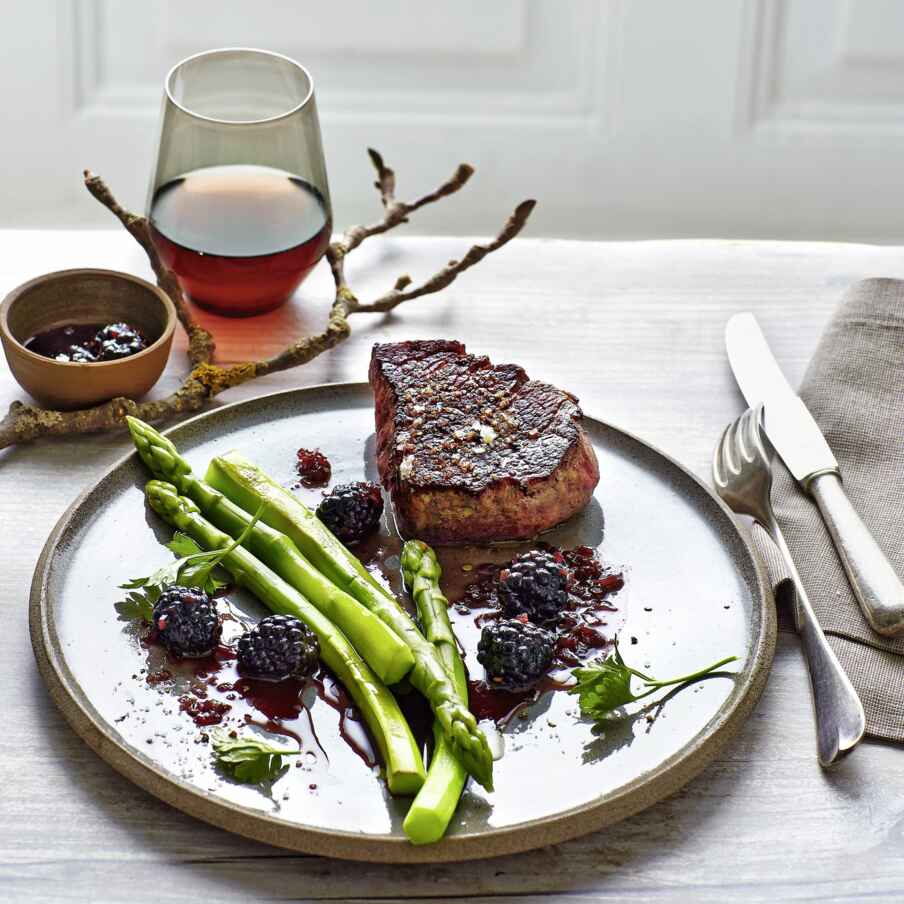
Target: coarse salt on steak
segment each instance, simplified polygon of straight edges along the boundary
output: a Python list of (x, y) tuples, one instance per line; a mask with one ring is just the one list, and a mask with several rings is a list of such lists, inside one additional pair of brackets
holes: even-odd
[(377, 459), (381, 482), (390, 492), (397, 524), (402, 534), (436, 544), (480, 543), (531, 537), (571, 517), (587, 504), (600, 477), (596, 456), (581, 424), (582, 415), (575, 397), (548, 384), (530, 379), (520, 366), (509, 364), (493, 366), (487, 357), (467, 354), (462, 342), (431, 340), (374, 345), (369, 376), (375, 397)]

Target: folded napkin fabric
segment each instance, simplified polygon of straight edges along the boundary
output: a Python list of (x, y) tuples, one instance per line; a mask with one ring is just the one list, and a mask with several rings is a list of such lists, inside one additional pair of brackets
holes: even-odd
[[(824, 333), (798, 392), (820, 427), (838, 461), (846, 493), (900, 576), (904, 577), (904, 280), (868, 279), (851, 287)], [(866, 713), (868, 736), (904, 742), (904, 637), (885, 638), (872, 631), (860, 609), (815, 503), (802, 491), (777, 456), (774, 465), (773, 505), (816, 615), (840, 661), (861, 697)], [(783, 561), (765, 532), (756, 529), (753, 538), (764, 560), (778, 599), (788, 591)]]

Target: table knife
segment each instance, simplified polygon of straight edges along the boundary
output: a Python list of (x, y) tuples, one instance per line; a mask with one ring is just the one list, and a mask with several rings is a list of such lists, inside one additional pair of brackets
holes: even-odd
[(763, 405), (765, 433), (797, 482), (815, 501), (834, 543), (855, 595), (870, 626), (879, 634), (893, 636), (904, 633), (904, 586), (880, 547), (849, 501), (843, 487), (839, 466), (815, 420), (784, 377), (752, 313), (733, 315), (726, 327), (726, 343), (730, 365), (743, 395), (750, 406)]

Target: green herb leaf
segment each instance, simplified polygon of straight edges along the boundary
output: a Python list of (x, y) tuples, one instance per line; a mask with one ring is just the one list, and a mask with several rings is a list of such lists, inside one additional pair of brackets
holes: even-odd
[(211, 596), (228, 584), (228, 580), (222, 579), (217, 575), (222, 574), (214, 566), (202, 563), (193, 563), (186, 566), (180, 575), (178, 583), (184, 586), (200, 588)]
[(203, 551), (196, 541), (188, 535), (181, 531), (177, 530), (169, 543), (165, 544), (167, 548), (177, 556), (181, 558), (191, 556)]
[(577, 680), (577, 685), (569, 691), (579, 695), (579, 702), (581, 713), (599, 721), (615, 709), (637, 700), (631, 689), (632, 672), (626, 666), (616, 646), (609, 657), (585, 667), (575, 669), (572, 673)]
[(115, 604), (115, 607), (121, 618), (131, 621), (131, 620), (140, 619), (147, 622), (151, 621), (153, 609), (153, 603), (151, 603), (146, 595), (133, 592), (128, 595), (126, 599)]
[[(204, 557), (212, 555), (206, 552), (189, 536), (180, 531), (176, 531), (172, 539), (166, 546), (175, 554), (182, 557), (183, 566), (179, 569), (178, 582), (185, 586), (197, 587), (212, 595), (228, 584), (228, 576), (211, 560)], [(220, 553), (218, 549), (214, 554)]]
[(218, 730), (210, 734), (214, 756), (218, 766), (231, 775), (239, 782), (255, 784), (274, 780), (283, 768), (283, 756), (297, 756), (301, 750), (288, 750), (270, 745), (263, 741), (249, 736), (233, 738), (224, 730)]
[[(665, 681), (659, 681), (627, 665), (624, 661), (616, 644), (611, 655), (605, 659), (597, 661), (585, 667), (574, 669), (572, 673), (578, 683), (568, 692), (578, 694), (581, 713), (597, 721), (603, 720), (617, 708), (647, 697), (665, 687), (689, 684), (706, 676), (726, 665), (737, 660), (735, 656), (728, 657), (694, 673)], [(635, 694), (631, 688), (632, 676), (642, 681), (643, 689), (641, 693)]]
[(141, 618), (147, 622), (151, 621), (153, 607), (164, 589), (175, 585), (202, 589), (209, 594), (214, 594), (228, 583), (224, 572), (215, 570), (224, 557), (244, 541), (264, 511), (264, 503), (238, 538), (224, 548), (204, 552), (192, 538), (180, 531), (176, 532), (166, 547), (181, 557), (156, 571), (148, 577), (132, 578), (119, 587), (132, 591), (125, 600), (115, 606), (120, 615), (126, 618)]
[(200, 561), (210, 560), (220, 551), (197, 553), (177, 560), (159, 569), (147, 577), (131, 579), (119, 587), (131, 591), (123, 602), (115, 605), (121, 615), (132, 618), (139, 617), (150, 623), (153, 607), (166, 587), (180, 584), (184, 586), (200, 587), (208, 592), (213, 592), (224, 584), (215, 580), (209, 580), (209, 573), (199, 574), (188, 569), (191, 564)]

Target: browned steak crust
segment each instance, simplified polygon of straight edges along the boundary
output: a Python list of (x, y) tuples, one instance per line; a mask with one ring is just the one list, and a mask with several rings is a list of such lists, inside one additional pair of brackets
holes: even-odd
[(433, 340), (374, 345), (370, 368), (370, 383), (374, 390), (377, 437), (377, 459), (381, 481), (390, 492), (400, 532), (436, 544), (484, 542), (531, 537), (572, 516), (587, 504), (599, 479), (597, 459), (580, 423), (582, 415), (574, 397), (546, 383), (531, 380), (519, 365), (492, 365), (487, 357), (467, 354), (464, 345), (456, 341)]

